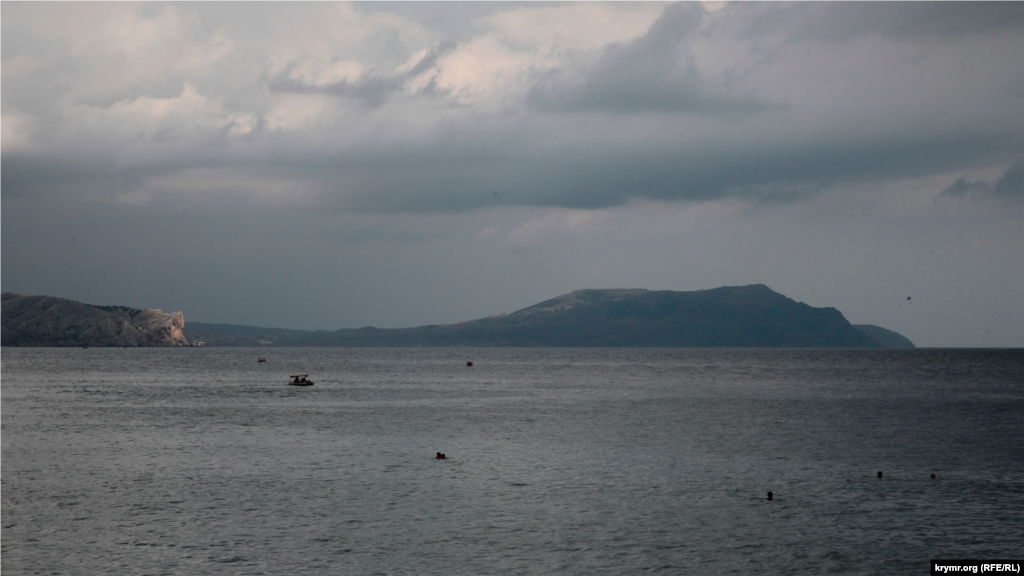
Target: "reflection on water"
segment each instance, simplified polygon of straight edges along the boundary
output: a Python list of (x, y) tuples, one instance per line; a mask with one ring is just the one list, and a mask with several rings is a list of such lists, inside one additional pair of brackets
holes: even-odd
[[(1024, 502), (1024, 354), (1020, 351), (949, 350), (940, 351), (515, 349), (3, 349), (3, 573), (124, 574), (634, 574), (911, 574), (926, 573), (929, 558), (1021, 557)], [(311, 374), (312, 388), (287, 387), (290, 374)]]

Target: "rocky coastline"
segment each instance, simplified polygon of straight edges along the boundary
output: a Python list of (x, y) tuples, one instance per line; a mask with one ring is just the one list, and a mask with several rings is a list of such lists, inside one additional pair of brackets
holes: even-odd
[(138, 309), (122, 306), (96, 306), (50, 296), (25, 296), (5, 292), (2, 296), (2, 327), (0, 331), (0, 343), (4, 346), (73, 347), (182, 347), (199, 346), (198, 342), (189, 340), (184, 333), (185, 322), (183, 312), (164, 313), (158, 309)]

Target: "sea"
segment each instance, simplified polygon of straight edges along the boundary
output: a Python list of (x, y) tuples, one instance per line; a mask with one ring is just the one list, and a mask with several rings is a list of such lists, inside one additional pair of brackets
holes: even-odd
[[(825, 349), (265, 348), (2, 348), (2, 525), (0, 558), (4, 575), (482, 575), (486, 574), (927, 575), (931, 558), (1024, 558), (1024, 350), (968, 349), (867, 350)], [(295, 374), (308, 374), (313, 387), (288, 386)]]

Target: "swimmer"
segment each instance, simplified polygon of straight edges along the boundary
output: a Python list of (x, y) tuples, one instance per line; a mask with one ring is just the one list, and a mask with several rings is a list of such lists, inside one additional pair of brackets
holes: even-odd
[(773, 501), (773, 492), (769, 491), (768, 493), (767, 491), (767, 500), (769, 501)]
[(877, 477), (878, 479), (882, 479), (883, 478), (883, 474), (882, 471), (878, 471), (877, 473)]
[(445, 454), (438, 452), (437, 451), (435, 459), (446, 459), (446, 458)]
[(931, 479), (936, 479), (936, 474), (932, 473), (930, 476)]

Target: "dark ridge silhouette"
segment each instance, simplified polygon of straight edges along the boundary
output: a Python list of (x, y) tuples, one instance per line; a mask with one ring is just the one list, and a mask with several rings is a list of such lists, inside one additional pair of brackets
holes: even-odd
[(636, 290), (579, 290), (512, 313), (455, 324), (396, 329), (382, 329), (370, 327), (307, 334), (287, 343), (294, 346), (338, 346), (367, 347), (409, 346), (634, 347), (880, 347), (879, 343), (854, 327), (835, 308), (816, 308), (791, 300), (761, 284), (689, 292)]

